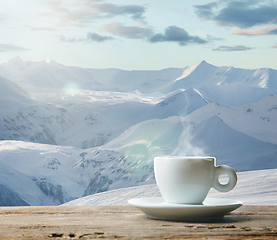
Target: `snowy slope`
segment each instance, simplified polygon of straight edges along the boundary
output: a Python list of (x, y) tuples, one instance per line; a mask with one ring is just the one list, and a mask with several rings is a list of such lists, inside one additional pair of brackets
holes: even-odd
[(40, 188), (34, 182), (31, 177), (18, 171), (1, 161), (0, 164), (0, 206), (12, 206), (25, 205), (23, 206), (32, 205), (53, 205), (54, 203), (50, 197), (46, 196)]
[(277, 84), (276, 80), (277, 76), (277, 70), (270, 69), (266, 68), (261, 69), (251, 70), (229, 67), (216, 67), (204, 61), (203, 61), (189, 67), (185, 69), (182, 77), (178, 78), (172, 83), (170, 87), (171, 91), (182, 88), (198, 88), (211, 85), (219, 85), (235, 83), (242, 83), (248, 85), (257, 87), (273, 89), (277, 89)]
[(184, 90), (186, 89), (180, 89), (166, 95), (164, 100), (161, 101), (157, 104), (149, 109), (144, 115), (144, 119), (142, 117), (141, 120), (155, 119), (162, 119), (167, 118), (173, 116), (184, 116), (207, 104), (207, 100), (203, 98), (201, 94), (199, 94), (196, 90), (190, 89)]
[(1, 102), (0, 106), (0, 110), (1, 114), (7, 114), (11, 112), (19, 110), (21, 108), (28, 107), (31, 105), (35, 104), (35, 101), (32, 100), (29, 94), (13, 82), (9, 80), (2, 77), (0, 77), (0, 102)]
[(56, 205), (76, 198), (81, 196), (85, 188), (82, 178), (75, 173), (72, 167), (77, 159), (81, 157), (79, 155), (79, 150), (71, 147), (64, 147), (31, 143), (27, 142), (13, 141), (0, 141), (0, 164), (5, 167), (1, 173), (1, 178), (2, 184), (16, 192), (26, 202), (31, 205)]
[[(51, 144), (56, 144), (62, 140), (63, 138), (61, 134), (72, 124), (70, 120), (64, 113), (66, 111), (64, 108), (60, 107), (53, 106), (52, 104), (43, 104), (39, 102), (34, 102), (31, 104), (23, 106), (21, 103), (17, 104), (18, 100), (14, 100), (9, 106), (8, 110), (12, 110), (7, 112), (1, 112), (0, 121), (0, 140), (19, 140)], [(4, 101), (0, 103), (4, 104)]]
[(23, 90), (14, 83), (4, 78), (0, 78), (0, 102), (1, 100), (0, 109), (0, 139), (20, 140), (56, 144), (58, 140), (59, 133), (63, 131), (71, 122), (62, 113), (66, 110), (61, 107), (57, 107), (47, 103), (37, 100)]
[[(118, 136), (127, 129), (133, 125), (139, 122), (139, 118), (141, 114), (149, 109), (153, 104), (151, 98), (146, 100), (145, 96), (135, 93), (126, 93), (98, 92), (90, 91), (88, 92), (82, 91), (81, 93), (77, 94), (72, 98), (67, 101), (63, 100), (61, 103), (67, 110), (67, 116), (73, 123), (71, 127), (63, 134), (63, 140), (58, 143), (58, 144), (66, 146), (67, 145), (83, 148), (89, 148), (103, 145)], [(155, 104), (157, 100), (154, 99)]]
[(243, 133), (234, 130), (218, 117), (215, 116), (208, 119), (195, 127), (195, 128), (192, 132), (193, 137), (191, 141), (192, 145), (195, 145), (202, 149), (206, 155), (217, 157), (218, 163), (232, 166), (237, 171), (256, 170), (260, 169), (277, 168), (277, 163), (276, 159), (277, 153), (277, 145), (271, 143), (260, 141)]
[(139, 121), (139, 116), (159, 101), (160, 97), (150, 96), (144, 95), (137, 92), (127, 93), (123, 93), (103, 91), (98, 91), (80, 90), (73, 95), (66, 92), (57, 90), (49, 92), (33, 94), (29, 96), (15, 84), (8, 80), (0, 78), (1, 90), (0, 99), (1, 99), (0, 110), (0, 139), (7, 140), (19, 140), (50, 144), (69, 145), (84, 148), (99, 146), (115, 138), (128, 128)]
[(269, 142), (277, 144), (277, 129), (276, 125), (277, 121), (277, 95), (269, 95), (264, 98), (258, 102), (244, 105), (237, 107), (228, 107), (214, 103), (210, 103), (203, 107), (196, 110), (187, 116), (185, 120), (188, 121), (194, 122), (195, 124), (199, 124), (203, 121), (214, 116), (216, 116), (220, 118), (226, 123), (234, 129), (238, 131), (246, 134), (250, 136), (258, 139), (262, 141)]
[(274, 94), (272, 95), (277, 95), (277, 90), (275, 89), (262, 88), (258, 87), (254, 87), (239, 82), (233, 83), (225, 85), (219, 85), (207, 86), (196, 89), (202, 97), (212, 102), (217, 103), (221, 105), (228, 106), (239, 106), (243, 105), (257, 102), (269, 95)]
[[(227, 193), (221, 193), (213, 189), (211, 189), (207, 197), (224, 198), (236, 199), (242, 201), (246, 205), (277, 205), (277, 187), (276, 183), (277, 179), (277, 169), (272, 169), (270, 170), (263, 170), (244, 172), (238, 172), (238, 181), (236, 187), (231, 191)], [(92, 195), (77, 199), (64, 204), (62, 205), (69, 206), (81, 206), (104, 205), (127, 205), (129, 200), (133, 198), (154, 197), (160, 197), (161, 195), (155, 182), (154, 184), (133, 187), (120, 189)], [(222, 181), (226, 180), (223, 177)]]

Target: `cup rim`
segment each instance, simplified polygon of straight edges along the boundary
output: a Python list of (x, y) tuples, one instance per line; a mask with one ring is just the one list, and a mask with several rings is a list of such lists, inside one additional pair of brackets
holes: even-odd
[(201, 160), (200, 159), (213, 161), (214, 159), (215, 161), (215, 157), (207, 156), (174, 156), (170, 155), (166, 156), (167, 155), (163, 156), (158, 156), (154, 157), (154, 159), (158, 158), (165, 159), (176, 160), (180, 160), (185, 159), (183, 160), (192, 159), (197, 159)]

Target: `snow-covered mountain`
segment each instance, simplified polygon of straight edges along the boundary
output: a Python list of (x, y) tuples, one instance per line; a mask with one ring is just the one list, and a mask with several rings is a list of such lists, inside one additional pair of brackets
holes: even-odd
[(31, 98), (18, 92), (19, 87), (9, 80), (0, 78), (0, 89), (4, 91), (0, 96), (1, 101), (0, 124), (0, 139), (5, 140), (19, 140), (50, 144), (67, 145), (83, 148), (95, 147), (103, 144), (119, 135), (129, 127), (138, 122), (139, 117), (141, 113), (147, 110), (154, 104), (159, 101), (160, 97), (145, 96), (136, 92), (130, 93), (124, 93), (114, 92), (81, 90), (73, 96), (64, 91), (56, 90), (51, 92), (39, 93), (37, 97), (33, 93)]
[(171, 90), (182, 88), (198, 88), (211, 85), (219, 85), (235, 83), (242, 83), (247, 85), (259, 87), (264, 88), (277, 89), (277, 84), (276, 80), (277, 76), (277, 71), (272, 69), (264, 68), (253, 70), (249, 70), (231, 67), (217, 67), (210, 64), (204, 61), (203, 61), (192, 66), (185, 68), (182, 76), (175, 80), (174, 84), (172, 84)]
[(93, 78), (90, 72), (85, 69), (74, 67), (67, 67), (63, 65), (53, 61), (44, 61), (38, 62), (24, 61), (19, 57), (10, 60), (9, 62), (1, 64), (0, 69), (0, 75), (15, 82), (19, 85), (24, 87), (31, 91), (35, 89), (35, 91), (42, 88), (42, 91), (54, 89), (59, 88), (67, 88), (70, 90), (74, 90), (71, 88), (94, 89), (103, 87), (103, 85), (95, 80)]
[(82, 89), (125, 92), (138, 91), (145, 93), (159, 92), (166, 94), (179, 89), (197, 88), (216, 85), (223, 85), (235, 83), (241, 83), (255, 87), (273, 89), (277, 89), (277, 70), (266, 68), (252, 70), (229, 67), (217, 67), (210, 64), (205, 61), (202, 61), (191, 66), (180, 68), (169, 68), (161, 70), (152, 70), (144, 71), (140, 70), (129, 71), (117, 69), (104, 69), (82, 68), (70, 66), (65, 66), (54, 61), (43, 61), (39, 62), (23, 61), (19, 56), (7, 62), (0, 65), (0, 75), (15, 82), (29, 91), (36, 92), (40, 89), (44, 92), (47, 87), (48, 90), (60, 88), (72, 92)]
[(277, 168), (277, 71), (270, 69), (247, 70), (228, 67), (216, 67), (204, 61), (182, 69), (172, 68), (159, 71), (125, 71), (117, 69), (87, 69), (65, 66), (52, 61), (34, 62), (24, 61), (18, 57), (0, 65), (0, 162), (1, 166), (0, 179), (0, 205), (57, 205), (84, 196), (110, 190), (154, 183), (153, 166), (153, 157), (160, 155), (206, 155), (215, 156), (219, 165), (226, 164), (238, 171), (246, 171)]
[(62, 147), (58, 146), (17, 141), (1, 141), (0, 144), (1, 151), (0, 152), (0, 163), (5, 166), (4, 170), (5, 174), (1, 179), (2, 184), (6, 182), (11, 190), (17, 193), (19, 197), (30, 205), (56, 205), (76, 198), (82, 195), (85, 188), (82, 178), (76, 174), (72, 168), (79, 156), (80, 150), (72, 147)]

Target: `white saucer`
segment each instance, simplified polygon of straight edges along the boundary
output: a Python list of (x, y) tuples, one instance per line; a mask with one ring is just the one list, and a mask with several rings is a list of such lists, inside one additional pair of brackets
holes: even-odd
[(228, 199), (214, 198), (206, 198), (202, 205), (176, 204), (166, 203), (162, 197), (155, 197), (151, 198), (144, 198), (132, 199), (128, 201), (129, 204), (135, 206), (149, 217), (155, 219), (165, 220), (182, 221), (203, 221), (216, 219), (223, 218), (224, 215), (238, 208), (243, 204), (241, 201)]

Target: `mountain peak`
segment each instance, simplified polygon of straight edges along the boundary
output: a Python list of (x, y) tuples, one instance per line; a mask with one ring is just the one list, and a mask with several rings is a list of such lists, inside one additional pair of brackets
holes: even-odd
[(21, 57), (17, 56), (18, 57), (13, 58), (8, 61), (8, 63), (19, 64), (24, 63), (24, 62)]
[(196, 68), (194, 69), (201, 67), (211, 67), (209, 66), (214, 67), (215, 67), (215, 66), (209, 63), (204, 60), (203, 60), (199, 62), (191, 66), (192, 67), (193, 66)]
[(204, 60), (201, 61), (195, 64), (199, 65), (202, 64), (206, 64), (208, 63)]
[(21, 66), (25, 64), (25, 61), (23, 60), (18, 56), (13, 58), (12, 58), (8, 61), (1, 64), (1, 66), (5, 67), (6, 68), (11, 69), (11, 71), (14, 71), (14, 68), (19, 68), (17, 67), (21, 68)]
[(202, 68), (206, 68), (212, 66), (210, 67), (214, 67), (214, 66), (208, 63), (204, 60), (201, 61), (193, 65), (186, 67), (184, 71), (183, 72), (182, 76), (176, 79), (175, 81), (181, 80), (182, 79), (188, 76), (197, 69)]

